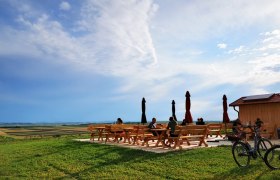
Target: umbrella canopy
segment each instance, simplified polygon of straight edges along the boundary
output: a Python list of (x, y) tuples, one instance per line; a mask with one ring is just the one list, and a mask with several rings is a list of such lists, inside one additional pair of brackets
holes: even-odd
[(228, 110), (227, 103), (227, 99), (226, 95), (223, 95), (223, 123), (229, 123), (230, 121), (227, 110)]
[(175, 113), (175, 102), (176, 101), (172, 100), (172, 115), (175, 121), (177, 121), (177, 119)]
[(146, 108), (145, 104), (146, 102), (144, 97), (143, 96), (142, 103), (142, 112), (141, 123), (143, 124), (147, 123), (147, 122), (146, 113), (145, 115)]
[(187, 123), (192, 123), (193, 121), (193, 120), (190, 110), (191, 104), (190, 99), (190, 95), (189, 91), (187, 91), (185, 96), (186, 98), (186, 103), (185, 101), (186, 108), (185, 119)]

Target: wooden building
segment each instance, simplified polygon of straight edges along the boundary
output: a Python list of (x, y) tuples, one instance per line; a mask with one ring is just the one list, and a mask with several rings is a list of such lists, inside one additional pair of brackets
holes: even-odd
[[(250, 123), (254, 124), (254, 123), (258, 117), (259, 118), (264, 122), (264, 126), (267, 130), (267, 132), (271, 132), (273, 138), (277, 137), (277, 129), (280, 128), (280, 94), (278, 93), (276, 94), (267, 94), (251, 96), (242, 97), (228, 105), (231, 106), (238, 112), (238, 116), (242, 124), (246, 124)], [(238, 110), (235, 108), (238, 107)]]

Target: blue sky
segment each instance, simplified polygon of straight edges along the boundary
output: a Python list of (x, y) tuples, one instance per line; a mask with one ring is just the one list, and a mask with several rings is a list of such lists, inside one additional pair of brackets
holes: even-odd
[[(230, 103), (242, 96), (272, 93), (279, 93), (280, 85), (280, 2), (276, 0), (269, 1), (261, 0), (249, 0), (245, 1), (235, 0), (224, 1), (220, 0), (206, 1), (179, 0), (175, 1), (163, 0), (108, 0), (60, 1), (46, 0), (42, 1), (32, 0), (0, 0), (0, 122), (114, 122), (119, 116), (125, 121), (140, 122), (142, 97), (146, 98), (147, 114), (148, 122), (153, 116), (160, 120), (167, 120), (171, 114), (171, 102), (175, 99), (177, 119), (182, 120), (185, 112), (185, 94), (188, 89), (191, 95), (191, 112), (194, 119), (202, 117), (206, 120), (222, 120), (222, 96), (226, 94)], [(229, 108), (230, 119), (235, 119), (238, 115), (233, 109)]]

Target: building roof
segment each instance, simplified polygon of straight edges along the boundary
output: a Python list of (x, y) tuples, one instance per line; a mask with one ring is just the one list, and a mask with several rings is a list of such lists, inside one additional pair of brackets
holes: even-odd
[(228, 105), (231, 106), (237, 106), (251, 104), (257, 104), (274, 103), (280, 103), (280, 94), (278, 93), (274, 93), (276, 94), (266, 94), (260, 95), (248, 96), (242, 97), (238, 99), (230, 104)]

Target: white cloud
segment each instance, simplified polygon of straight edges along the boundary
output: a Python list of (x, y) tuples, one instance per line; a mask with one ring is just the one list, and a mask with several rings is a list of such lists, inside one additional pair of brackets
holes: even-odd
[[(268, 35), (270, 39), (271, 38), (270, 42), (263, 42), (261, 35), (260, 38), (259, 43), (251, 47), (244, 48), (244, 46), (231, 50), (232, 54), (238, 55), (227, 61), (215, 64), (216, 68), (215, 69), (216, 73), (220, 78), (220, 82), (228, 83), (232, 83), (240, 86), (245, 85), (249, 85), (252, 92), (267, 92), (266, 87), (280, 82), (280, 55), (279, 50), (280, 40), (278, 36), (277, 30), (265, 33), (266, 34), (263, 38), (267, 38)], [(237, 56), (243, 52), (244, 52), (244, 57)], [(271, 43), (273, 42), (273, 48)]]
[[(254, 16), (247, 12), (257, 9), (245, 3), (245, 9), (236, 8), (242, 12), (240, 16), (237, 12), (229, 11), (232, 7), (240, 7), (244, 4), (232, 2), (224, 8), (216, 8), (217, 2), (212, 5), (208, 3), (188, 4), (188, 6), (180, 6), (177, 12), (164, 19), (160, 11), (165, 7), (158, 6), (151, 1), (138, 1), (134, 0), (122, 1), (100, 1), (86, 1), (82, 8), (80, 20), (75, 28), (86, 35), (75, 37), (63, 27), (62, 23), (55, 20), (45, 13), (32, 18), (22, 15), (17, 17), (18, 21), (26, 27), (20, 30), (8, 28), (2, 28), (1, 33), (0, 54), (26, 54), (72, 65), (72, 67), (119, 78), (121, 85), (115, 92), (123, 94), (132, 92), (146, 94), (152, 99), (158, 99), (168, 96), (172, 96), (173, 91), (179, 88), (189, 88), (194, 92), (200, 92), (226, 84), (237, 86), (247, 86), (248, 91), (255, 92), (265, 92), (265, 87), (279, 82), (279, 34), (277, 29), (263, 34), (258, 39), (259, 44), (246, 44), (229, 51), (229, 57), (224, 57), (214, 60), (209, 60), (203, 50), (196, 48), (192, 51), (180, 51), (180, 57), (164, 56), (164, 51), (176, 51), (176, 49), (160, 49), (160, 45), (173, 40), (184, 45), (186, 36), (196, 40), (208, 36), (212, 37), (215, 30), (225, 33), (223, 29), (241, 29), (249, 23), (257, 23), (257, 17), (261, 18), (261, 22), (268, 17), (273, 16), (272, 21), (278, 21), (273, 17), (279, 17), (278, 10), (275, 15), (275, 9), (269, 10), (270, 5), (264, 4), (264, 15), (257, 11)], [(221, 43), (216, 46), (222, 48), (227, 48), (227, 44)], [(164, 36), (159, 30), (159, 26), (166, 29)], [(207, 103), (201, 104), (201, 101), (197, 101), (196, 105), (206, 107)], [(210, 10), (203, 13), (198, 13), (205, 8)], [(3, 42), (12, 42), (9, 47)], [(192, 56), (204, 55), (200, 59)], [(151, 29), (151, 23), (157, 24)], [(238, 17), (245, 14), (244, 19)], [(225, 13), (227, 9), (229, 14)]]
[(266, 53), (278, 53), (279, 55), (280, 45), (280, 30), (276, 29), (277, 30), (274, 30), (270, 32), (262, 33), (263, 34), (260, 34), (264, 36), (264, 40), (262, 42), (262, 46), (257, 50), (264, 52), (262, 51), (266, 51)]
[[(208, 101), (204, 99), (205, 100), (197, 99), (192, 99), (191, 102), (191, 111), (193, 114), (197, 114), (201, 116), (200, 117), (204, 116), (205, 111), (210, 108), (212, 104), (211, 103), (208, 99)], [(196, 119), (194, 119), (192, 120), (196, 121)]]
[[(232, 32), (241, 31), (247, 28), (247, 27), (257, 25), (262, 27), (264, 23), (268, 27), (280, 23), (280, 14), (278, 13), (280, 6), (279, 0), (273, 0), (268, 3), (264, 0), (255, 1), (253, 0), (244, 1), (238, 0), (234, 1), (222, 1), (218, 0), (208, 1), (198, 1), (194, 2), (186, 1), (173, 2), (172, 4), (168, 1), (164, 1), (160, 1), (160, 6), (159, 11), (155, 17), (154, 22), (154, 29), (157, 29), (157, 36), (168, 36), (174, 38), (175, 42), (179, 40), (194, 41), (202, 41), (205, 39), (209, 38), (225, 36)], [(175, 8), (177, 12), (173, 12)]]
[(65, 1), (61, 2), (61, 3), (59, 7), (61, 10), (67, 11), (71, 9), (71, 6), (68, 2)]
[(217, 47), (221, 49), (223, 49), (227, 48), (227, 44), (223, 43), (219, 43), (218, 45), (217, 43)]
[(262, 33), (266, 36), (271, 36), (280, 35), (280, 30), (276, 29), (277, 30), (274, 30), (271, 32)]
[[(183, 59), (175, 61), (177, 72), (186, 72), (187, 74), (195, 79), (195, 83), (191, 84), (192, 92), (203, 92), (207, 89), (215, 89), (221, 85), (225, 85), (234, 87), (243, 88), (246, 95), (250, 94), (269, 93), (267, 87), (278, 84), (280, 83), (280, 52), (277, 48), (280, 44), (280, 40), (277, 39), (277, 33), (271, 33), (271, 32), (277, 32), (274, 30), (266, 34), (275, 34), (270, 36), (273, 40), (274, 46), (276, 49), (271, 49), (271, 42), (267, 43), (263, 43), (263, 39), (267, 38), (267, 36), (262, 36), (257, 37), (256, 42), (252, 43), (252, 45), (241, 46), (229, 51), (231, 56), (225, 56), (220, 59), (215, 58), (215, 61), (189, 61), (186, 66)], [(234, 91), (229, 89), (226, 88), (227, 91)], [(185, 79), (185, 81), (189, 81), (189, 79)]]
[(239, 46), (239, 47), (232, 50), (229, 50), (228, 53), (231, 54), (239, 54), (243, 52), (244, 52), (245, 48), (244, 50), (245, 47), (243, 45)]
[[(83, 29), (85, 29), (93, 35), (96, 49), (96, 53), (100, 53), (104, 55), (113, 67), (113, 73), (119, 73), (114, 70), (122, 68), (123, 63), (132, 63), (139, 66), (157, 63), (157, 57), (149, 29), (150, 16), (154, 13), (154, 6), (151, 1), (135, 1), (131, 0), (121, 3), (114, 1), (88, 1), (84, 6), (82, 10), (82, 20), (80, 24), (83, 25)], [(106, 52), (110, 48), (110, 55)], [(105, 65), (101, 61), (102, 66)], [(108, 67), (108, 62), (105, 63)]]
[[(44, 59), (61, 62), (69, 64), (73, 64), (73, 67), (95, 72), (101, 74), (122, 77), (124, 82), (129, 84), (137, 79), (145, 83), (150, 84), (158, 79), (166, 78), (166, 75), (155, 78), (154, 73), (151, 75), (144, 74), (150, 72), (158, 62), (156, 52), (150, 32), (150, 19), (157, 9), (157, 5), (150, 1), (137, 1), (131, 0), (120, 3), (115, 1), (86, 1), (81, 11), (81, 19), (76, 29), (84, 30), (86, 35), (78, 37), (73, 36), (68, 32), (64, 28), (60, 22), (54, 20), (48, 15), (42, 12), (40, 16), (30, 18), (19, 14), (17, 21), (24, 26), (24, 30), (12, 30), (7, 28), (5, 32), (7, 35), (1, 38), (6, 40), (0, 42), (15, 42), (10, 45), (16, 48), (5, 48), (6, 44), (1, 44), (1, 53), (6, 54), (31, 54), (34, 56), (40, 56)], [(126, 92), (132, 89), (137, 89), (139, 86), (139, 82), (126, 85), (120, 88), (121, 92)], [(60, 7), (67, 7), (66, 2), (63, 2)], [(29, 48), (21, 48), (24, 43)], [(141, 72), (142, 78), (135, 72)], [(152, 77), (151, 79), (142, 77)]]
[[(139, 68), (157, 63), (157, 57), (149, 29), (149, 21), (150, 17), (157, 8), (151, 1), (136, 1), (132, 0), (121, 3), (108, 1), (87, 1), (84, 5), (82, 11), (82, 20), (83, 28), (77, 29), (87, 29), (87, 35), (79, 37), (74, 37), (62, 27), (61, 23), (51, 19), (48, 15), (43, 14), (34, 20), (23, 16), (19, 16), (18, 21), (27, 27), (27, 31), (17, 31), (19, 36), (23, 35), (30, 45), (37, 49), (37, 52), (41, 52), (44, 56), (57, 56), (66, 61), (75, 62), (85, 67), (105, 74), (109, 73), (118, 76), (125, 76), (133, 72)], [(130, 66), (137, 69), (130, 69), (125, 67)], [(17, 51), (14, 49), (9, 51)]]

